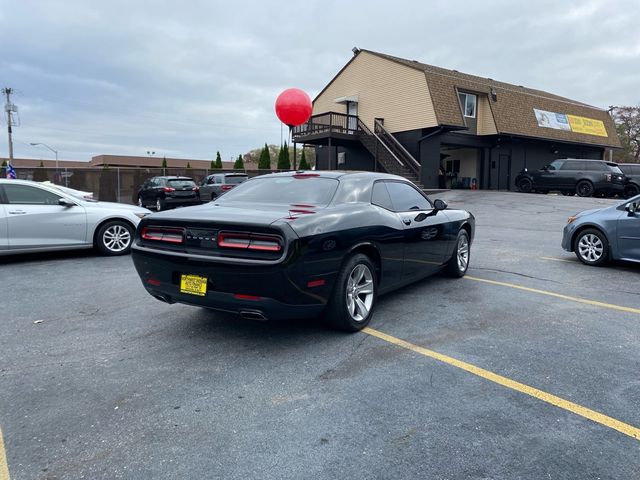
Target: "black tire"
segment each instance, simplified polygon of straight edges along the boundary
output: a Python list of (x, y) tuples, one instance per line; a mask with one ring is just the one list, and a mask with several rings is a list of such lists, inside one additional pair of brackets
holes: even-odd
[[(335, 288), (331, 299), (324, 313), (325, 320), (336, 328), (344, 331), (355, 332), (365, 327), (370, 321), (376, 304), (377, 292), (377, 279), (375, 266), (365, 254), (356, 254), (347, 259), (336, 279)], [(358, 284), (352, 283), (355, 278)]]
[(637, 195), (640, 193), (640, 189), (637, 185), (633, 184), (629, 184), (624, 187), (624, 198), (629, 198)]
[(444, 271), (445, 275), (454, 278), (459, 278), (464, 276), (468, 269), (470, 257), (470, 249), (469, 236), (466, 230), (461, 229), (458, 233), (453, 253), (446, 266)]
[(594, 192), (594, 187), (592, 183), (587, 180), (581, 180), (576, 186), (576, 194), (581, 197), (589, 197), (593, 196)]
[(529, 193), (533, 190), (533, 185), (531, 179), (527, 178), (523, 178), (518, 181), (518, 185), (517, 186), (520, 192), (525, 193)]
[(128, 222), (121, 220), (112, 220), (102, 225), (98, 230), (95, 236), (95, 247), (104, 255), (112, 256), (128, 254), (130, 250), (133, 239), (134, 228)]
[(599, 230), (591, 228), (581, 231), (576, 237), (574, 243), (574, 250), (577, 257), (582, 263), (592, 266), (600, 266), (606, 263), (609, 257), (609, 247), (607, 237)]
[(157, 197), (155, 205), (156, 205), (156, 209), (158, 212), (163, 210), (165, 207), (165, 202), (159, 197)]

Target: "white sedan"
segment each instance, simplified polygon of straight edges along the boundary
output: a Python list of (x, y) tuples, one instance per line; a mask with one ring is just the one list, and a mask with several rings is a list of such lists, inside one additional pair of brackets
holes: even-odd
[(137, 206), (79, 198), (59, 187), (24, 180), (0, 179), (0, 255), (59, 250), (90, 248), (96, 247), (104, 255), (120, 255), (129, 253), (135, 229), (141, 218), (151, 213), (149, 210)]

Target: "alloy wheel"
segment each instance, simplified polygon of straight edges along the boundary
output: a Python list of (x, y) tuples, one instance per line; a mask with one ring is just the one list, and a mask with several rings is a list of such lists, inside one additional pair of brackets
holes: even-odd
[(468, 266), (469, 256), (469, 243), (468, 238), (465, 234), (459, 237), (457, 249), (457, 261), (458, 267), (461, 272), (465, 272)]
[(357, 322), (362, 322), (367, 318), (372, 307), (374, 298), (374, 287), (373, 274), (366, 264), (358, 264), (353, 269), (349, 275), (346, 284), (346, 302), (347, 310), (352, 319)]
[(604, 245), (599, 237), (590, 233), (582, 236), (578, 243), (578, 249), (580, 256), (589, 262), (593, 263), (601, 259), (601, 258), (604, 253)]
[(103, 234), (103, 243), (108, 250), (112, 252), (121, 252), (127, 249), (131, 242), (131, 234), (129, 230), (120, 224), (114, 224), (105, 230)]

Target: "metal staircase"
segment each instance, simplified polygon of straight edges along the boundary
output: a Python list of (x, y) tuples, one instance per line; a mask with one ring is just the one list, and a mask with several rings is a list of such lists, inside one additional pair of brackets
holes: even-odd
[(420, 180), (420, 165), (415, 159), (400, 143), (392, 134), (385, 129), (381, 121), (376, 118), (373, 132), (358, 118), (359, 140), (372, 155), (376, 161), (377, 166), (380, 166), (385, 172), (401, 176), (406, 178), (420, 188), (425, 189)]

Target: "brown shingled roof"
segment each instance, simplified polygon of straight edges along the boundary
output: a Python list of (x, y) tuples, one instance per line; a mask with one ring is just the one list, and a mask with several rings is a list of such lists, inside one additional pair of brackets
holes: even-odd
[[(368, 50), (364, 51), (424, 72), (426, 77), (439, 125), (465, 126), (457, 95), (458, 89), (488, 96), (498, 133), (604, 146), (617, 147), (621, 146), (613, 120), (605, 110), (580, 102), (539, 90), (511, 84), (430, 65)], [(538, 125), (533, 108), (554, 112), (585, 117), (603, 121), (608, 137), (603, 137), (542, 127)], [(497, 96), (497, 100), (493, 101), (490, 94), (492, 87)]]

